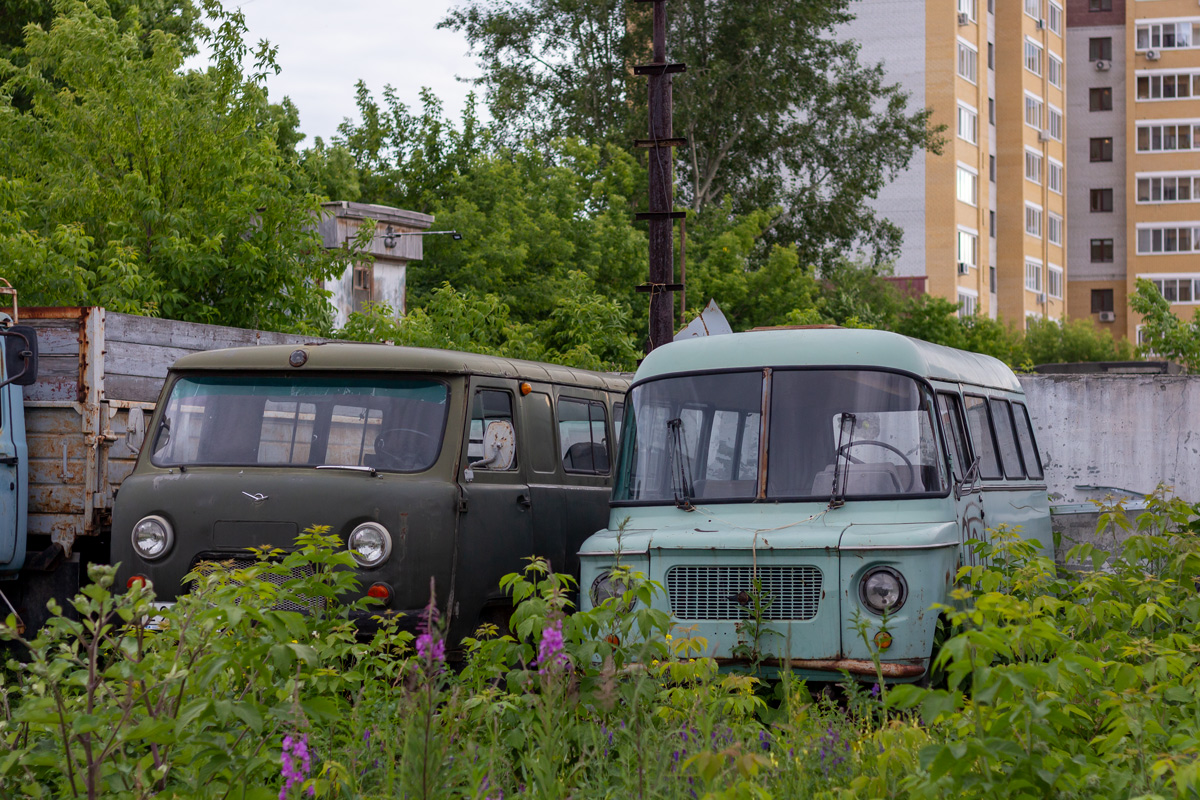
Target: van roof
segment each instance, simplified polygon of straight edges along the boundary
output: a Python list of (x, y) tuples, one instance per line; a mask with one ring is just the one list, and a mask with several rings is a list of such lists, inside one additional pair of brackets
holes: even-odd
[(999, 359), (931, 343), (886, 331), (835, 328), (754, 331), (683, 340), (655, 349), (642, 363), (635, 376), (635, 382), (670, 374), (727, 369), (798, 366), (854, 366), (891, 368), (913, 373), (934, 380), (962, 383), (1017, 392), (1023, 391), (1012, 370)]
[[(174, 364), (172, 370), (255, 371), (371, 371), (417, 373), (474, 374), (552, 383), (623, 392), (628, 388), (629, 379), (618, 375), (536, 362), (437, 349), (348, 342), (325, 341), (293, 345), (252, 346), (214, 350), (182, 356)], [(289, 358), (295, 350), (303, 350), (307, 355), (306, 363), (298, 368), (290, 366)]]

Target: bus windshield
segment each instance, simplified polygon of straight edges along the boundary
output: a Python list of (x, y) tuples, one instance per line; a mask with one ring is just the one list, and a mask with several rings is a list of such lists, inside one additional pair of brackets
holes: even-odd
[(260, 466), (343, 466), (409, 473), (428, 469), (436, 460), (441, 448), (448, 396), (447, 387), (438, 381), (310, 375), (280, 376), (186, 376), (174, 383), (153, 438), (151, 462), (158, 466), (203, 465)]
[(630, 396), (614, 499), (616, 503), (675, 502), (679, 504), (715, 501), (744, 502), (759, 497), (762, 465), (766, 465), (765, 498), (772, 500), (831, 500), (835, 470), (840, 472), (841, 493), (848, 499), (879, 498), (943, 494), (947, 487), (946, 464), (935, 431), (929, 390), (910, 376), (868, 369), (774, 370), (771, 375), (767, 448), (761, 448), (764, 377), (761, 371), (679, 376), (650, 381), (634, 387)]

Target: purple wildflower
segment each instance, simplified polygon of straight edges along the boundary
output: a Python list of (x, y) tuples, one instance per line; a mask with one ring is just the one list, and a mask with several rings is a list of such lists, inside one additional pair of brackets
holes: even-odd
[[(311, 758), (307, 743), (307, 735), (303, 734), (297, 737), (286, 735), (283, 740), (281, 773), (285, 780), (279, 796), (281, 800), (286, 800), (292, 787), (303, 783), (307, 778), (311, 770)], [(309, 786), (307, 791), (310, 797), (316, 794), (314, 786)]]
[(759, 734), (759, 742), (761, 747), (764, 752), (769, 752), (771, 748), (771, 744), (772, 738), (769, 732), (765, 730), (761, 730)]
[(442, 663), (445, 659), (445, 647), (444, 640), (440, 639), (435, 639), (429, 631), (419, 634), (415, 644), (417, 656), (428, 664), (435, 662)]
[(562, 631), (562, 619), (545, 628), (539, 646), (538, 658), (539, 674), (546, 675), (563, 668), (569, 668), (570, 662), (564, 648), (564, 641)]
[(881, 686), (877, 683), (873, 685), (870, 693), (873, 698), (878, 698), (880, 694), (881, 690)]

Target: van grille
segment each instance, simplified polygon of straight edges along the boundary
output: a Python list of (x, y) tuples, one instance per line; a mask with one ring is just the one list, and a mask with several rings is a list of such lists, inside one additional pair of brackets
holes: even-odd
[[(195, 572), (203, 576), (222, 570), (231, 573), (248, 569), (260, 562), (254, 555), (216, 552), (203, 552), (196, 555), (189, 566), (189, 572)], [(303, 595), (293, 594), (271, 606), (274, 610), (294, 611), (304, 613), (310, 613), (320, 610), (324, 603), (323, 599)], [(259, 580), (281, 587), (288, 581), (313, 575), (314, 571), (312, 565), (306, 565), (291, 570), (286, 574), (261, 573), (257, 576)], [(238, 585), (239, 582), (231, 580), (231, 584)]]
[[(748, 618), (753, 605), (744, 608), (736, 598), (743, 591), (750, 593), (754, 587), (754, 569), (748, 566), (712, 567), (694, 566), (677, 566), (668, 570), (666, 577), (667, 593), (674, 617), (684, 620), (736, 620)], [(816, 616), (822, 592), (822, 572), (815, 566), (769, 566), (756, 569), (763, 590), (764, 618), (772, 620), (810, 620)]]

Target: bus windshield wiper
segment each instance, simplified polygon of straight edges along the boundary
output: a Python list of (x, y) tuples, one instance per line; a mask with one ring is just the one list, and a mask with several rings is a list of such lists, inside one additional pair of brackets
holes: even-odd
[[(830, 510), (841, 507), (845, 503), (846, 485), (846, 479), (849, 466), (849, 447), (853, 442), (853, 438), (856, 416), (850, 412), (845, 412), (840, 415), (838, 441), (835, 459), (831, 497), (827, 508)], [(843, 469), (843, 459), (845, 459), (845, 466)]]
[(667, 421), (669, 451), (674, 464), (671, 470), (675, 504), (678, 508), (689, 511), (694, 510), (692, 499), (694, 495), (694, 488), (692, 484), (690, 465), (682, 437), (682, 421), (679, 417)]

